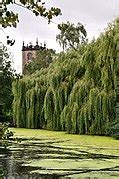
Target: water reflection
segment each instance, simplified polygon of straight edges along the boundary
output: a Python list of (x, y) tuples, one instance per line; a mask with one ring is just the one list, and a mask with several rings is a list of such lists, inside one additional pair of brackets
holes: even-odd
[(0, 143), (0, 178), (4, 178), (3, 177), (6, 173), (6, 164), (4, 159), (5, 157), (5, 153), (7, 152), (2, 146), (1, 147), (2, 143)]
[[(13, 145), (15, 144), (9, 143), (9, 145), (7, 149), (5, 149), (0, 143), (0, 179), (33, 179), (40, 179), (38, 178), (47, 179), (51, 179), (60, 178), (57, 176), (58, 177), (51, 175), (40, 175), (36, 173), (34, 174), (30, 174), (30, 170), (31, 171), (34, 169), (39, 169), (39, 167), (26, 167), (22, 166), (22, 164), (26, 157), (27, 159), (29, 155), (30, 157), (30, 153), (26, 153), (25, 146), (24, 148), (21, 144), (21, 149), (19, 145), (20, 144)], [(14, 150), (11, 150), (12, 144), (14, 148)]]

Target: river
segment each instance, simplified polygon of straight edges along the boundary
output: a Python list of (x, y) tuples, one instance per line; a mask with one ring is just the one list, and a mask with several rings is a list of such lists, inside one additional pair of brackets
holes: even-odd
[(69, 135), (66, 137), (62, 138), (62, 136), (54, 135), (55, 133), (51, 136), (45, 135), (43, 134), (40, 138), (36, 137), (31, 137), (27, 138), (25, 135), (19, 136), (18, 140), (9, 140), (6, 150), (1, 143), (0, 148), (0, 174), (1, 178), (8, 179), (29, 179), (45, 178), (50, 179), (57, 178), (61, 179), (62, 178), (81, 178), (81, 177), (85, 178), (89, 177), (90, 178), (109, 178), (115, 179), (119, 178), (119, 148), (118, 141), (115, 140), (114, 143), (115, 145), (108, 143), (104, 145), (105, 140), (102, 136), (102, 146), (98, 145), (100, 141), (95, 142), (98, 138), (91, 136), (94, 140), (94, 145), (91, 144), (90, 141), (91, 138), (87, 136), (86, 140), (81, 140), (81, 136), (79, 142), (74, 142), (79, 140), (76, 134), (73, 138)]

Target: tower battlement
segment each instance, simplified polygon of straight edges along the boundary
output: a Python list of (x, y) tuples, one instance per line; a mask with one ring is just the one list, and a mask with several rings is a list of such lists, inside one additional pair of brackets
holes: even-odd
[(46, 45), (45, 42), (43, 47), (42, 44), (38, 45), (39, 44), (33, 45), (30, 43), (25, 46), (23, 41), (22, 51), (26, 51), (35, 50), (42, 50), (46, 49)]

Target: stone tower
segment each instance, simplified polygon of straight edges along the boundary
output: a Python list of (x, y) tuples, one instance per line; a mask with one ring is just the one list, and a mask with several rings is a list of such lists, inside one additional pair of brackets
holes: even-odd
[(34, 45), (33, 47), (32, 43), (29, 43), (29, 46), (28, 43), (26, 47), (24, 44), (24, 40), (23, 42), (22, 51), (22, 74), (24, 70), (24, 66), (36, 58), (37, 51), (42, 50), (46, 48), (46, 44), (44, 42), (44, 47), (42, 47), (42, 43), (39, 47), (38, 40), (37, 38), (36, 43), (35, 47)]

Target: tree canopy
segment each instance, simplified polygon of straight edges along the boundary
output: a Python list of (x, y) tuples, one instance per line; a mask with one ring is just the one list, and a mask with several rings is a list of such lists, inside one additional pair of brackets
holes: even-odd
[(12, 67), (12, 60), (9, 53), (8, 52), (7, 47), (3, 46), (1, 55), (2, 59), (1, 57), (1, 64), (0, 81), (0, 99), (1, 111), (4, 115), (9, 112), (12, 111), (13, 94), (12, 93), (12, 83), (14, 79), (16, 74), (15, 73), (14, 69)]
[(60, 31), (60, 32), (56, 37), (56, 39), (59, 43), (61, 47), (62, 45), (63, 51), (66, 48), (73, 48), (75, 50), (77, 49), (79, 45), (87, 41), (86, 36), (87, 38), (87, 33), (84, 27), (85, 26), (80, 23), (76, 24), (78, 25), (76, 26), (72, 23), (71, 23), (68, 21), (69, 22), (65, 23), (58, 24), (58, 28)]

